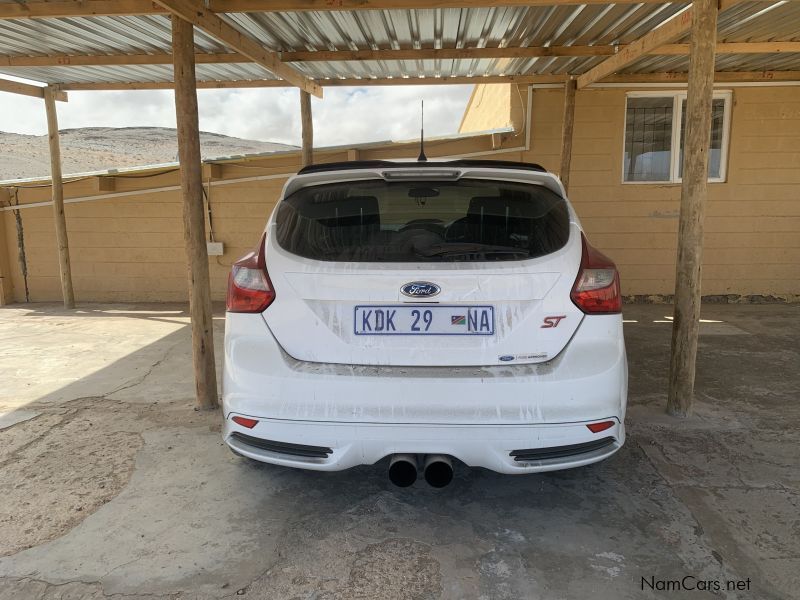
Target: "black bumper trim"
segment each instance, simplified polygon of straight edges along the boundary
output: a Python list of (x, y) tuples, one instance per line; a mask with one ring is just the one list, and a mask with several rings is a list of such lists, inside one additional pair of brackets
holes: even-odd
[(282, 454), (293, 456), (309, 458), (327, 458), (334, 451), (330, 448), (305, 445), (268, 440), (261, 438), (246, 435), (239, 432), (233, 432), (230, 437), (245, 445), (260, 449)]
[(615, 438), (611, 436), (589, 442), (577, 444), (555, 447), (530, 449), (514, 450), (509, 454), (517, 461), (530, 461), (555, 459), (572, 457), (591, 452), (607, 447), (615, 442)]

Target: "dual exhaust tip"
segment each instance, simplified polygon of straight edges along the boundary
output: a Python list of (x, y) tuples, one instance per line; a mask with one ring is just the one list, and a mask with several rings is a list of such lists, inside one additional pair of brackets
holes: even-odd
[[(424, 455), (422, 462), (424, 478), (427, 483), (433, 487), (438, 488), (446, 487), (453, 480), (453, 468), (451, 459), (444, 455)], [(391, 482), (399, 487), (407, 487), (414, 484), (418, 475), (420, 461), (417, 455), (411, 454), (398, 454), (391, 457), (389, 468), (389, 478)]]

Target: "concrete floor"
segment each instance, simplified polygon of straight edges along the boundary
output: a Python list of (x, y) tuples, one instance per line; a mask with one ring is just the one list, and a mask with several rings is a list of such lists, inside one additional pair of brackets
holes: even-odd
[[(800, 349), (800, 306), (705, 306), (701, 333), (696, 416), (682, 422), (664, 415), (670, 329), (668, 306), (629, 306), (625, 312), (630, 367), (629, 438), (624, 449), (604, 463), (568, 472), (514, 477), (460, 467), (453, 485), (437, 491), (421, 483), (405, 490), (390, 486), (384, 464), (329, 475), (248, 464), (233, 456), (220, 442), (219, 414), (193, 411), (187, 315), (181, 306), (86, 305), (71, 314), (51, 305), (0, 308), (0, 599), (54, 598), (258, 598), (371, 599), (496, 598), (608, 599), (672, 597), (669, 580), (684, 580), (687, 585), (722, 588), (718, 594), (702, 591), (684, 594), (688, 598), (797, 598), (800, 587)], [(221, 315), (214, 323), (220, 339), (224, 323)], [(727, 591), (729, 581), (736, 585), (750, 590)]]

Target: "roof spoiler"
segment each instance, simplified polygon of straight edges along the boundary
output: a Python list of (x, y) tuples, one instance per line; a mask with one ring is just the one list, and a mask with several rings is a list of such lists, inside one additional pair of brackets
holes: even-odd
[(400, 162), (380, 160), (350, 161), (319, 164), (312, 164), (301, 169), (297, 175), (301, 175), (331, 171), (377, 169), (408, 168), (420, 169), (429, 168), (437, 169), (448, 168), (488, 168), (516, 170), (524, 170), (540, 172), (547, 172), (545, 168), (538, 164), (510, 161), (480, 160), (459, 159), (448, 161), (429, 161), (425, 162), (413, 161), (404, 161)]

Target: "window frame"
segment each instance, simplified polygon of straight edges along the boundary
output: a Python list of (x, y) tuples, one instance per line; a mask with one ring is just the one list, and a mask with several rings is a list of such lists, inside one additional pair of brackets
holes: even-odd
[[(620, 167), (621, 181), (623, 185), (666, 185), (682, 183), (682, 177), (677, 176), (680, 170), (680, 148), (683, 102), (687, 97), (687, 90), (662, 90), (660, 91), (634, 91), (626, 93), (623, 117), (622, 158)], [(627, 111), (629, 98), (672, 98), (673, 108), (670, 156), (670, 170), (669, 179), (657, 181), (630, 181), (625, 179), (626, 174), (625, 163), (625, 141), (627, 137)], [(727, 166), (729, 150), (731, 117), (733, 94), (732, 90), (715, 90), (713, 94), (713, 100), (724, 100), (723, 113), (720, 167), (719, 177), (708, 177), (708, 183), (725, 183), (727, 179)]]

